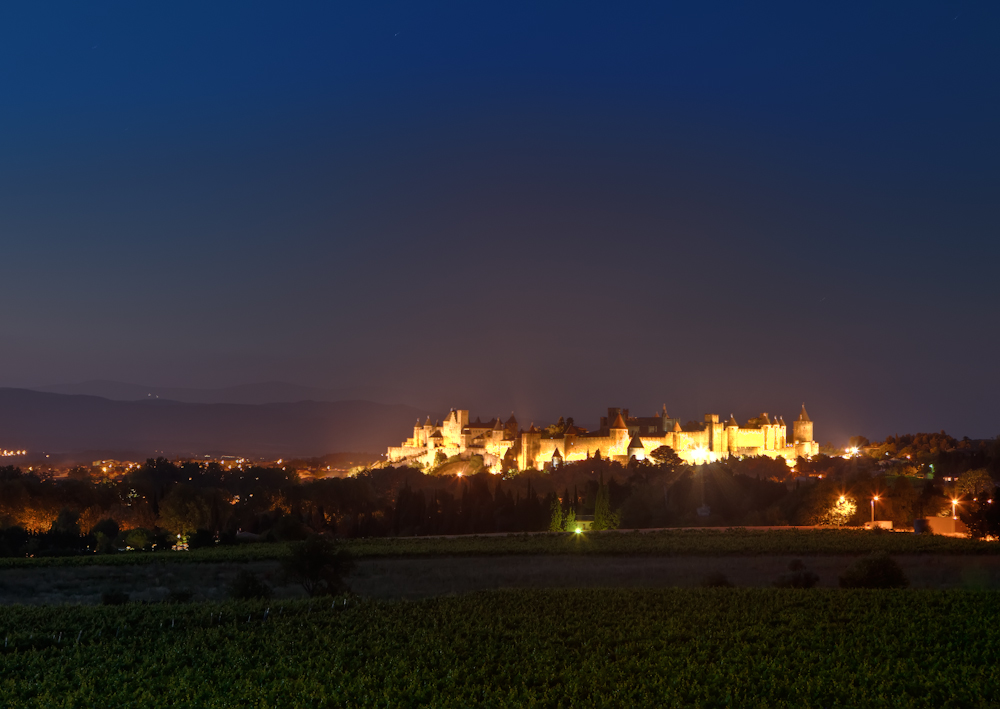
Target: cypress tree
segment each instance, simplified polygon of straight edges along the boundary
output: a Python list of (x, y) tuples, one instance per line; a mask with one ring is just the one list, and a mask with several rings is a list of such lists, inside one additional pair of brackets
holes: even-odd
[(568, 512), (565, 514), (563, 522), (564, 530), (570, 532), (575, 532), (577, 527), (575, 508), (570, 508)]
[(609, 487), (604, 483), (602, 471), (600, 478), (598, 489), (595, 501), (594, 521), (592, 527), (595, 530), (604, 530), (617, 529), (619, 522), (618, 515), (612, 512), (610, 506), (610, 502)]
[(551, 518), (549, 527), (549, 531), (554, 532), (558, 532), (563, 530), (563, 518), (562, 507), (558, 498), (554, 498), (552, 503), (551, 510)]

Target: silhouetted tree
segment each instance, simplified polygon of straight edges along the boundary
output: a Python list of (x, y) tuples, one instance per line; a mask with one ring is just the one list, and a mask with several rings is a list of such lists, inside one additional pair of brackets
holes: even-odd
[(312, 536), (304, 541), (291, 544), (289, 556), (281, 560), (282, 568), (289, 577), (300, 584), (309, 596), (332, 595), (345, 589), (344, 578), (354, 566), (353, 560), (347, 552), (333, 543), (319, 536)]

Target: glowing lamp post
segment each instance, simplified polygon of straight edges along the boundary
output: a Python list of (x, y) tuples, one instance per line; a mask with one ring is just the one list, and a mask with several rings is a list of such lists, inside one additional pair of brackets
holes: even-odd
[(952, 499), (951, 502), (952, 503), (952, 507), (953, 519), (957, 519), (957, 514), (956, 507), (957, 509), (958, 500), (956, 499)]
[(875, 503), (880, 500), (878, 496), (874, 496), (871, 501), (872, 520), (872, 524), (874, 525), (875, 519)]

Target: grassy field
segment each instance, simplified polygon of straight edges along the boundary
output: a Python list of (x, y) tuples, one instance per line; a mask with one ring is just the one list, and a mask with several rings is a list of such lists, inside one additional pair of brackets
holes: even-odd
[[(583, 534), (521, 534), (505, 536), (467, 536), (448, 538), (374, 538), (343, 541), (345, 547), (358, 558), (421, 556), (472, 556), (562, 554), (585, 555), (685, 555), (689, 556), (859, 554), (883, 551), (892, 554), (1000, 555), (1000, 544), (940, 536), (854, 530), (733, 530), (720, 531), (698, 530), (674, 530), (650, 532), (590, 532)], [(288, 553), (287, 544), (249, 544), (195, 550), (190, 552), (165, 552), (37, 558), (1, 558), (0, 568), (40, 565), (67, 565), (90, 564), (113, 565), (158, 562), (242, 562), (280, 559)]]
[(555, 554), (705, 556), (750, 555), (865, 554), (878, 551), (896, 554), (1000, 554), (1000, 544), (951, 537), (857, 530), (732, 530), (672, 530), (649, 532), (590, 532), (583, 534), (514, 535), (499, 537), (468, 536), (451, 538), (376, 538), (350, 541), (348, 547), (358, 557), (461, 555), (474, 556), (488, 555)]
[(401, 706), (626, 706), (963, 707), (988, 706), (1000, 693), (1000, 594), (967, 592), (674, 589), (485, 592), (416, 602), (320, 601), (102, 607), (0, 608), (0, 706), (392, 707)]

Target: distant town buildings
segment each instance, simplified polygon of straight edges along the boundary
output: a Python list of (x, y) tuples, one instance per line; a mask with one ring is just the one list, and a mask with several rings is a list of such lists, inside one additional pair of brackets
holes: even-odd
[(429, 417), (422, 425), (418, 419), (411, 436), (399, 446), (388, 448), (388, 462), (413, 461), (429, 467), (444, 457), (481, 455), (486, 466), (493, 472), (501, 472), (505, 460), (519, 469), (542, 469), (597, 456), (623, 462), (645, 459), (651, 452), (663, 446), (671, 448), (682, 460), (692, 463), (703, 463), (730, 456), (765, 456), (793, 461), (799, 456), (807, 458), (818, 453), (818, 445), (813, 438), (813, 424), (803, 405), (800, 415), (793, 423), (792, 438), (788, 440), (785, 420), (779, 416), (772, 418), (765, 412), (741, 426), (733, 417), (722, 423), (718, 414), (707, 414), (698, 426), (682, 427), (680, 420), (669, 416), (664, 405), (662, 412), (650, 417), (630, 417), (628, 409), (610, 408), (598, 431), (590, 432), (571, 424), (559, 431), (520, 428), (515, 417), (470, 422), (468, 410), (452, 409), (443, 422), (432, 423)]

